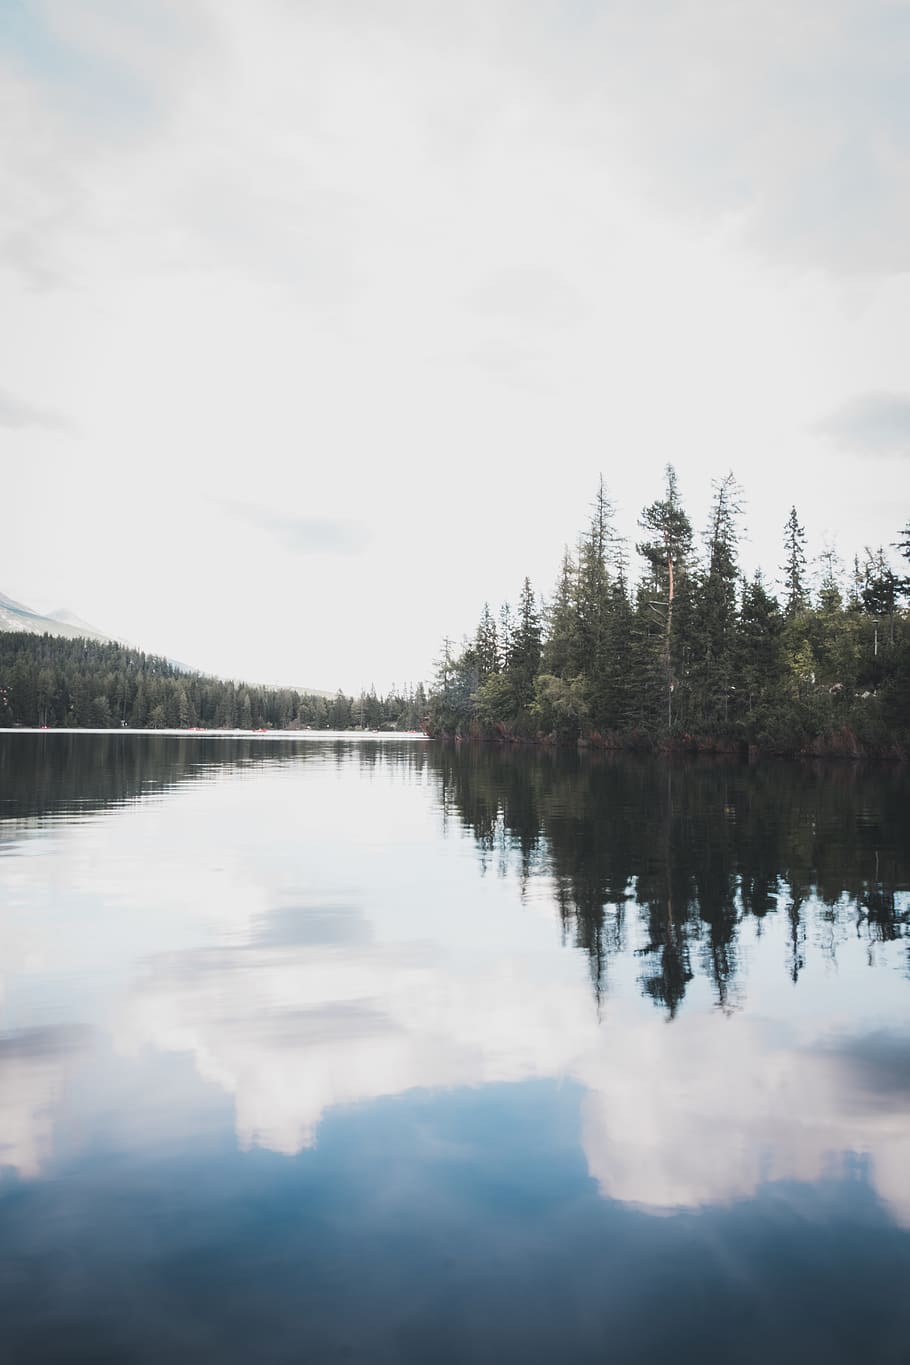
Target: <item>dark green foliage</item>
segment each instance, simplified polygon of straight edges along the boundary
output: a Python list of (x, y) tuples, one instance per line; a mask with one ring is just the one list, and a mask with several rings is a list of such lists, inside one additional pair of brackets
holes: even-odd
[(522, 588), (516, 625), (510, 643), (509, 650), (505, 663), (505, 675), (511, 687), (516, 707), (520, 710), (528, 710), (534, 695), (534, 683), (540, 669), (542, 632), (539, 612), (529, 579), (525, 578)]
[(779, 694), (783, 677), (783, 653), (782, 648), (784, 625), (778, 602), (767, 592), (760, 574), (743, 587), (740, 615), (740, 628), (737, 636), (734, 675), (736, 679), (735, 713), (739, 722), (750, 737), (759, 738), (767, 744), (773, 738), (775, 719), (775, 699)]
[(29, 726), (115, 728), (347, 729), (352, 728), (419, 729), (424, 723), (427, 701), (423, 687), (377, 699), (374, 692), (357, 700), (340, 694), (328, 699), (287, 689), (255, 687), (179, 670), (165, 660), (113, 643), (0, 631), (0, 726)]
[(543, 654), (543, 666), (545, 673), (565, 679), (573, 674), (575, 662), (575, 625), (576, 567), (566, 547), (564, 553), (560, 574), (546, 618), (547, 636)]
[[(910, 588), (891, 568), (881, 548), (856, 561), (852, 585), (845, 601), (839, 557), (831, 547), (824, 552), (817, 602), (812, 602), (806, 576), (805, 534), (793, 507), (785, 527), (784, 604), (780, 605), (760, 575), (743, 583), (737, 554), (743, 495), (731, 473), (716, 484), (702, 557), (696, 557), (690, 521), (682, 505), (674, 469), (667, 466), (663, 496), (645, 507), (638, 522), (647, 537), (635, 546), (642, 564), (634, 589), (602, 479), (597, 490), (591, 520), (574, 557), (566, 549), (551, 601), (541, 620), (527, 580), (517, 612), (504, 605), (498, 631), (487, 606), (472, 642), (457, 656), (448, 644), (445, 668), (429, 703), (430, 733), (597, 743), (622, 747), (666, 744), (734, 750), (751, 744), (775, 751), (896, 751), (910, 743), (910, 625), (902, 602)], [(896, 547), (910, 559), (910, 526)]]
[(643, 509), (639, 524), (642, 529), (651, 533), (652, 538), (635, 546), (646, 562), (647, 571), (643, 586), (645, 595), (639, 601), (645, 618), (650, 610), (652, 628), (655, 620), (661, 624), (664, 684), (666, 699), (667, 730), (673, 730), (673, 696), (680, 667), (678, 644), (679, 632), (679, 598), (687, 593), (689, 565), (692, 545), (692, 527), (680, 501), (675, 469), (667, 464), (665, 496)]
[[(910, 521), (904, 527), (900, 533), (898, 541), (894, 543), (893, 548), (897, 550), (906, 561), (910, 562)], [(910, 594), (910, 577), (904, 576), (901, 581), (901, 590), (904, 595)]]
[[(452, 714), (453, 704), (465, 719), (460, 732), (465, 733), (478, 726), (489, 733), (507, 724), (513, 733), (528, 735), (532, 733), (531, 710), (541, 662), (542, 632), (540, 614), (530, 581), (526, 578), (523, 584), (517, 611), (514, 616), (507, 604), (501, 611), (496, 668), (491, 668), (492, 650), (487, 646), (484, 653), (481, 642), (493, 640), (492, 618), (486, 605), (473, 647), (469, 646), (454, 664), (447, 703), (448, 713)], [(435, 697), (433, 706), (434, 718), (439, 714)]]
[(805, 579), (806, 563), (805, 545), (806, 539), (804, 528), (799, 523), (795, 506), (793, 505), (784, 530), (785, 560), (783, 567), (785, 600), (784, 607), (787, 616), (793, 616), (807, 605), (807, 596)]
[(715, 484), (715, 494), (708, 528), (705, 534), (706, 561), (695, 595), (690, 641), (689, 694), (691, 720), (700, 733), (724, 733), (729, 725), (731, 704), (736, 687), (734, 663), (739, 573), (737, 556), (738, 520), (741, 513), (741, 492), (731, 473)]
[(904, 587), (903, 581), (893, 571), (888, 563), (881, 545), (874, 553), (866, 548), (866, 561), (860, 598), (865, 611), (887, 623), (889, 643), (893, 644), (895, 612)]
[(483, 682), (489, 677), (499, 671), (500, 660), (497, 627), (487, 602), (485, 604), (475, 637), (474, 648), (479, 682)]

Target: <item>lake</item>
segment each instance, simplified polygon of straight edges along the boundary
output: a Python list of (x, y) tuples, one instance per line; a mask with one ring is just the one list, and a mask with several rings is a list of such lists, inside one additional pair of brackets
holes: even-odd
[(757, 764), (448, 747), (416, 740), (0, 734), (0, 1357), (13, 1362), (648, 1362), (904, 1362), (910, 1359), (910, 787), (900, 766)]

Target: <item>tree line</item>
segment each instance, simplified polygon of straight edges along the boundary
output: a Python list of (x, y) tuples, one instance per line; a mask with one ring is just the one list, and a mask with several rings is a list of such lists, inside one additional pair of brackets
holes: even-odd
[(355, 698), (341, 693), (328, 697), (285, 688), (254, 686), (181, 670), (168, 661), (115, 643), (0, 631), (0, 726), (121, 728), (310, 729), (419, 729), (425, 719), (427, 702), (423, 685), (378, 696), (374, 689)]
[[(747, 579), (739, 566), (738, 545), (743, 533), (743, 493), (731, 473), (715, 483), (708, 522), (699, 543), (682, 502), (675, 470), (667, 465), (663, 494), (640, 512), (635, 571), (601, 478), (589, 524), (572, 554), (566, 549), (552, 595), (542, 604), (526, 577), (516, 607), (506, 603), (496, 616), (486, 603), (475, 631), (456, 651), (446, 639), (430, 698), (428, 727), (433, 734), (646, 747), (660, 743), (725, 750), (748, 744), (773, 751), (902, 751), (910, 740), (910, 578), (894, 570), (884, 547), (866, 548), (845, 573), (835, 550), (827, 548), (811, 573), (806, 533), (794, 506), (784, 522), (778, 585), (759, 572)], [(910, 523), (892, 548), (910, 561)]]

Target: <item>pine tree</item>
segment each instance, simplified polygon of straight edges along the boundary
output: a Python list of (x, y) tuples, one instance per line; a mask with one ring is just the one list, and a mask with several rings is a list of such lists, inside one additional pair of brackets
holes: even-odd
[[(904, 559), (910, 562), (910, 522), (908, 522), (901, 532), (898, 541), (893, 544), (892, 548), (896, 549)], [(910, 575), (903, 575), (899, 581), (899, 590), (902, 596), (910, 596)]]
[(901, 532), (899, 540), (895, 543), (893, 548), (898, 549), (902, 556), (910, 562), (910, 522), (907, 522)]
[(506, 669), (507, 676), (512, 686), (517, 713), (527, 712), (534, 697), (534, 683), (540, 667), (542, 634), (540, 614), (530, 580), (525, 576), (520, 597), (517, 621), (512, 637)]
[(483, 683), (486, 678), (499, 671), (499, 649), (496, 623), (488, 603), (484, 603), (482, 615), (475, 635), (474, 646), (479, 682)]
[(575, 666), (578, 648), (576, 598), (576, 566), (565, 546), (559, 576), (546, 617), (547, 633), (543, 664), (545, 673), (560, 678), (568, 678), (578, 671)]
[(500, 608), (497, 639), (499, 666), (497, 671), (501, 672), (506, 668), (512, 645), (512, 639), (514, 627), (511, 606), (508, 602), (504, 602)]
[(691, 523), (680, 502), (676, 474), (672, 464), (667, 464), (665, 472), (665, 496), (644, 508), (639, 521), (641, 528), (652, 533), (653, 539), (637, 544), (636, 549), (647, 560), (654, 595), (651, 604), (663, 620), (663, 656), (667, 730), (671, 730), (673, 722), (674, 661), (674, 608), (681, 581), (685, 574), (692, 543)]
[(891, 568), (885, 555), (883, 547), (879, 546), (875, 553), (866, 546), (866, 560), (864, 568), (864, 581), (861, 597), (865, 609), (872, 617), (888, 619), (888, 641), (891, 646), (894, 642), (894, 623), (898, 600), (902, 587), (902, 582)]
[(693, 648), (695, 655), (693, 672), (702, 723), (709, 732), (725, 727), (729, 718), (730, 691), (733, 686), (733, 649), (735, 641), (738, 572), (737, 551), (738, 534), (737, 521), (742, 512), (741, 491), (732, 473), (715, 483), (715, 495), (705, 539), (706, 565), (699, 587), (694, 624)]
[(840, 611), (843, 603), (843, 597), (841, 589), (842, 569), (840, 558), (834, 545), (826, 544), (818, 560), (821, 570), (821, 578), (818, 595), (820, 610), (829, 612)]
[(774, 697), (782, 676), (782, 635), (783, 621), (778, 603), (765, 586), (759, 571), (752, 580), (744, 585), (740, 609), (740, 625), (737, 637), (736, 666), (738, 714), (737, 719), (746, 725), (750, 733), (767, 731)]
[(611, 579), (609, 564), (615, 538), (614, 523), (615, 509), (606, 494), (604, 482), (601, 475), (589, 527), (580, 544), (576, 580), (577, 657), (575, 667), (588, 677), (593, 723), (597, 729), (608, 728), (611, 722), (607, 676), (607, 666), (611, 601)]
[(806, 538), (804, 529), (799, 523), (795, 506), (792, 506), (784, 531), (785, 562), (782, 567), (785, 596), (784, 609), (787, 616), (792, 617), (805, 608), (807, 600), (805, 581), (806, 556), (805, 551)]
[(633, 645), (633, 611), (629, 592), (627, 559), (624, 542), (616, 540), (613, 549), (613, 573), (610, 592), (610, 604), (607, 627), (606, 655), (604, 663), (604, 691), (610, 730), (625, 732), (632, 728), (634, 709), (634, 682), (630, 662)]

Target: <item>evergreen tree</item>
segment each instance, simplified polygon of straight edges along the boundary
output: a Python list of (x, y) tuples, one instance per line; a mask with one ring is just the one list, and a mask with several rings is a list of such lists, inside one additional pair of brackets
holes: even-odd
[(587, 677), (593, 723), (597, 729), (608, 729), (611, 723), (608, 671), (609, 622), (612, 604), (611, 583), (609, 563), (615, 537), (613, 503), (607, 498), (604, 482), (601, 475), (589, 527), (580, 544), (576, 580), (576, 652), (575, 667)]
[(895, 614), (902, 586), (901, 581), (891, 568), (884, 553), (883, 549), (880, 545), (874, 553), (866, 546), (866, 557), (861, 598), (865, 610), (872, 616), (888, 622), (887, 638), (890, 646), (894, 644), (894, 626)]
[(910, 561), (910, 521), (904, 527), (900, 534), (899, 540), (894, 544), (893, 548), (897, 549), (905, 560)]
[(543, 661), (544, 672), (559, 678), (567, 678), (579, 671), (577, 666), (578, 642), (576, 598), (576, 567), (567, 547), (565, 547), (559, 576), (546, 617), (547, 635)]
[(782, 637), (783, 623), (778, 603), (765, 587), (761, 575), (758, 571), (752, 580), (743, 586), (736, 656), (737, 718), (751, 738), (777, 739), (773, 715), (775, 699), (782, 680)]
[(806, 559), (805, 548), (806, 539), (804, 529), (799, 523), (795, 506), (792, 506), (784, 531), (785, 562), (782, 567), (785, 596), (784, 605), (785, 613), (789, 618), (805, 608), (807, 598), (805, 580)]
[(510, 602), (504, 602), (500, 609), (497, 636), (497, 643), (499, 666), (497, 671), (503, 671), (507, 665), (512, 643), (512, 638), (514, 627)]
[(841, 589), (842, 571), (842, 564), (834, 544), (826, 544), (818, 560), (821, 572), (818, 597), (821, 610), (838, 610), (842, 607), (843, 597)]
[[(537, 733), (570, 742), (581, 739), (624, 744), (659, 742), (671, 731), (700, 745), (746, 741), (789, 753), (826, 738), (855, 747), (856, 739), (878, 749), (910, 741), (910, 629), (900, 604), (904, 581), (892, 573), (882, 551), (868, 555), (844, 604), (837, 552), (826, 550), (817, 603), (808, 594), (803, 533), (794, 508), (787, 522), (786, 604), (783, 611), (760, 576), (742, 584), (736, 559), (742, 496), (731, 474), (716, 484), (701, 566), (693, 561), (691, 526), (680, 503), (675, 473), (668, 467), (664, 496), (644, 509), (640, 524), (648, 534), (638, 546), (645, 570), (630, 588), (622, 544), (614, 529), (612, 509), (601, 480), (591, 520), (575, 558), (565, 553), (542, 633), (538, 614), (529, 633), (533, 595), (526, 583), (517, 617), (504, 607), (499, 638), (500, 671), (477, 685), (477, 662), (482, 630), (454, 663), (465, 704), (440, 728), (441, 694), (430, 699), (430, 729), (511, 737)], [(909, 533), (898, 545), (910, 554)], [(534, 643), (530, 652), (523, 646), (530, 633)]]
[(488, 603), (484, 603), (482, 615), (475, 635), (474, 648), (479, 681), (482, 683), (489, 676), (499, 671), (499, 647), (496, 623)]
[(614, 543), (612, 560), (613, 573), (611, 582), (603, 686), (610, 729), (614, 732), (626, 732), (631, 728), (634, 709), (634, 680), (630, 663), (632, 655), (634, 634), (634, 618), (629, 590), (626, 554), (623, 542), (617, 539)]
[(542, 632), (540, 614), (530, 580), (526, 577), (523, 583), (518, 608), (517, 621), (512, 637), (506, 668), (506, 673), (513, 692), (516, 715), (526, 714), (534, 697), (534, 682), (540, 669)]
[(679, 591), (684, 582), (692, 541), (691, 523), (680, 502), (676, 473), (672, 465), (668, 464), (665, 471), (665, 496), (643, 509), (639, 522), (640, 528), (651, 533), (652, 539), (641, 542), (636, 547), (649, 566), (649, 589), (652, 595), (645, 605), (649, 605), (663, 622), (663, 666), (666, 701), (666, 723), (668, 731), (672, 728), (675, 663), (674, 656), (674, 609)]
[(703, 728), (709, 732), (724, 732), (728, 722), (731, 690), (734, 686), (733, 668), (737, 605), (736, 594), (739, 575), (737, 555), (738, 530), (737, 523), (742, 511), (741, 492), (732, 472), (714, 484), (715, 495), (705, 539), (706, 565), (699, 588), (693, 645), (693, 680), (696, 691), (696, 706)]

